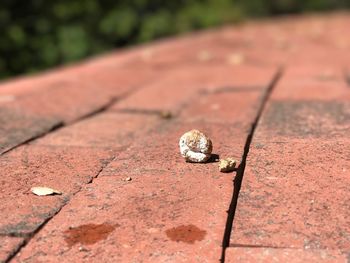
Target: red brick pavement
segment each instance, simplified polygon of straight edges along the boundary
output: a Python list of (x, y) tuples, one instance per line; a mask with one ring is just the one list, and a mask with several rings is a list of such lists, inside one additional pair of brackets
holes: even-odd
[[(225, 27), (158, 42), (95, 58), (80, 64), (6, 82), (0, 86), (0, 151), (1, 177), (0, 261), (25, 262), (216, 262), (220, 261), (233, 262), (347, 262), (350, 246), (349, 171), (350, 93), (348, 77), (350, 56), (349, 15), (344, 12), (317, 16), (289, 17)], [(217, 157), (235, 157), (240, 165), (235, 173), (219, 173), (215, 158), (205, 164), (187, 164), (179, 154), (178, 139), (185, 132), (194, 128), (202, 130), (211, 137)], [(29, 192), (32, 186), (47, 186), (63, 191), (62, 195), (38, 197)], [(171, 117), (164, 115), (169, 110)]]

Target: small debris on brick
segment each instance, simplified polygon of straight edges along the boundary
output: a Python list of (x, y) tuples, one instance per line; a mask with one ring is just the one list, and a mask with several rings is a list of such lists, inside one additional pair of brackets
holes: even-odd
[(204, 62), (209, 61), (213, 58), (212, 54), (208, 51), (207, 50), (203, 50), (199, 52), (197, 58), (198, 56), (198, 60)]
[(244, 55), (240, 53), (233, 53), (235, 54), (231, 54), (228, 58), (228, 63), (232, 65), (242, 65), (240, 64), (244, 63), (245, 59)]
[(63, 193), (59, 191), (48, 187), (32, 187), (31, 190), (32, 193), (39, 196), (44, 196), (58, 194), (56, 195), (60, 195)]
[(220, 172), (230, 172), (234, 170), (236, 166), (237, 162), (237, 161), (232, 158), (227, 158), (225, 159), (220, 159), (219, 164), (219, 168)]
[(87, 248), (80, 246), (79, 249), (80, 252), (88, 252), (89, 250)]
[(182, 135), (179, 141), (180, 150), (181, 154), (185, 159), (188, 162), (202, 163), (207, 161), (211, 157), (212, 147), (212, 141), (203, 133), (198, 130), (194, 129)]
[(171, 111), (168, 111), (164, 110), (166, 111), (161, 111), (160, 113), (160, 117), (164, 119), (169, 119), (173, 118), (174, 115), (173, 114)]

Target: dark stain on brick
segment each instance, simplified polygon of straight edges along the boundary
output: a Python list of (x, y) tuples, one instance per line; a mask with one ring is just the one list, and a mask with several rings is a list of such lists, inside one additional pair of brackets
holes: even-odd
[(0, 108), (0, 121), (1, 125), (0, 130), (0, 154), (18, 145), (31, 139), (41, 135), (53, 129), (57, 125), (61, 123), (57, 118), (33, 116), (23, 112), (23, 111), (16, 109), (11, 109), (3, 107), (4, 108)]
[(312, 137), (317, 137), (342, 136), (350, 131), (350, 104), (331, 101), (304, 101), (300, 102), (282, 101), (278, 101), (271, 104), (262, 120), (261, 128), (277, 135), (287, 136)]
[(206, 235), (206, 231), (200, 229), (194, 225), (190, 224), (191, 225), (183, 225), (166, 230), (165, 232), (167, 236), (170, 240), (178, 242), (182, 242), (190, 244), (194, 244), (196, 242), (194, 241), (199, 241), (203, 240)]
[(70, 247), (78, 243), (85, 245), (88, 245), (93, 244), (101, 240), (103, 240), (107, 238), (109, 234), (115, 230), (115, 226), (105, 223), (101, 224), (89, 224), (81, 225), (77, 227), (72, 227), (67, 230), (64, 232), (64, 236), (65, 240), (69, 247)]
[(60, 203), (53, 207), (36, 205), (38, 206), (33, 206), (31, 214), (26, 213), (24, 214), (17, 214), (17, 218), (22, 221), (15, 222), (6, 225), (0, 226), (0, 235), (19, 236), (25, 236), (36, 231), (45, 221), (53, 217), (60, 209), (63, 203)]
[[(0, 227), (0, 235), (17, 236), (24, 236), (33, 232), (40, 227), (40, 222), (33, 222), (21, 221), (15, 224), (10, 224), (4, 225)], [(29, 221), (29, 217), (24, 217), (23, 219)]]

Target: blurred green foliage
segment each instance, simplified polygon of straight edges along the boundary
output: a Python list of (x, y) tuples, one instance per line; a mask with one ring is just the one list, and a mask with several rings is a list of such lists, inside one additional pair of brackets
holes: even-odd
[(288, 13), (298, 13), (311, 10), (325, 10), (339, 8), (349, 8), (350, 0), (208, 0), (53, 0), (49, 1), (45, 0), (1, 0), (0, 5), (0, 78), (25, 73), (33, 72), (56, 65), (72, 62), (93, 54), (97, 54), (106, 50), (130, 44), (139, 43), (170, 35), (240, 20), (245, 17), (274, 15)]

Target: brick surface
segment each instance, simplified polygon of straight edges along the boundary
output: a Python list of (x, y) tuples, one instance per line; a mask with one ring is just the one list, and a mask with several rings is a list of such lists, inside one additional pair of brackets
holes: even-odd
[(146, 131), (151, 128), (156, 124), (162, 120), (159, 117), (150, 115), (140, 115), (123, 113), (107, 112), (109, 111), (97, 115), (92, 118), (89, 118), (72, 125), (60, 129), (59, 132), (49, 134), (40, 140), (39, 140), (34, 144), (43, 145), (59, 146), (80, 147), (104, 148), (113, 149), (123, 149), (132, 143), (133, 138), (139, 136)]
[[(0, 234), (28, 234), (33, 232), (45, 221), (56, 213), (69, 199), (72, 195), (80, 189), (81, 185), (89, 182), (95, 176), (96, 176), (103, 166), (113, 155), (106, 150), (104, 151), (85, 148), (65, 148), (33, 146), (21, 147), (1, 157), (0, 161), (2, 169), (0, 182), (3, 187), (0, 192), (2, 201), (0, 205), (0, 209), (5, 216), (0, 217)], [(29, 189), (34, 186), (47, 186), (62, 191), (64, 195), (41, 197), (33, 195)], [(13, 212), (15, 208), (16, 213)]]
[(54, 117), (48, 118), (42, 118), (29, 114), (27, 114), (20, 110), (15, 110), (6, 108), (0, 106), (0, 122), (2, 123), (0, 131), (0, 154), (5, 152), (14, 147), (33, 138), (40, 136), (57, 126), (60, 122), (60, 120)]
[(144, 67), (157, 69), (164, 68), (168, 69), (180, 67), (184, 65), (190, 65), (191, 67), (195, 67), (203, 65), (226, 63), (228, 64), (230, 55), (234, 52), (233, 47), (237, 47), (231, 43), (221, 36), (221, 28), (214, 31), (209, 31), (199, 32), (180, 37), (175, 37), (152, 43), (151, 45), (146, 45), (128, 64), (129, 67), (136, 68), (144, 68)]
[(285, 262), (298, 263), (307, 262), (311, 263), (326, 262), (332, 263), (335, 262), (344, 263), (348, 262), (347, 256), (338, 251), (326, 250), (311, 250), (293, 249), (289, 249), (261, 248), (229, 248), (226, 253), (228, 260), (224, 262), (242, 262), (246, 263), (255, 262), (260, 263), (267, 262), (265, 263), (276, 262)]
[[(228, 248), (226, 254), (226, 262), (281, 262), (287, 259), (291, 262), (347, 262), (346, 254), (349, 250), (349, 210), (347, 197), (349, 142), (347, 138), (349, 131), (349, 92), (344, 75), (344, 67), (347, 56), (341, 48), (335, 48), (341, 35), (335, 25), (335, 19), (328, 23), (315, 18), (295, 23), (295, 28), (289, 31), (290, 36), (286, 40), (293, 48), (293, 55), (285, 59), (287, 66), (280, 81), (275, 88), (260, 121), (251, 146), (241, 190), (239, 196), (230, 245), (238, 248)], [(308, 25), (309, 29), (301, 30), (301, 27)]]
[(234, 222), (235, 226), (233, 231), (232, 244), (252, 245), (272, 247), (309, 248), (316, 249), (330, 249), (346, 251), (350, 249), (349, 235), (350, 231), (348, 186), (350, 168), (349, 163), (350, 149), (348, 140), (327, 142), (321, 139), (290, 143), (286, 142), (274, 143), (254, 142), (250, 155), (240, 194), (237, 215)]
[(185, 119), (188, 121), (199, 121), (215, 123), (238, 124), (236, 123), (247, 124), (245, 128), (247, 131), (252, 123), (246, 120), (254, 120), (259, 106), (263, 96), (267, 90), (255, 89), (225, 88), (215, 93), (201, 95), (197, 97), (195, 103), (190, 103), (187, 107), (185, 111), (181, 112), (179, 118)]
[[(60, 260), (69, 257), (76, 261), (94, 261), (97, 256), (104, 261), (156, 262), (208, 262), (219, 261), (221, 254), (221, 244), (226, 221), (226, 210), (229, 205), (233, 189), (232, 179), (234, 174), (219, 173), (217, 161), (206, 164), (192, 164), (184, 162), (179, 153), (178, 140), (185, 131), (196, 128), (206, 132), (214, 141), (214, 153), (224, 157), (233, 157), (240, 161), (248, 131), (247, 127), (252, 123), (255, 115), (253, 104), (258, 105), (261, 101), (260, 92), (252, 91), (224, 92), (216, 94), (202, 94), (222, 106), (215, 110), (222, 118), (217, 119), (213, 116), (205, 120), (201, 119), (201, 109), (207, 106), (197, 101), (195, 106), (184, 109), (182, 118), (171, 120), (159, 126), (146, 136), (138, 138), (132, 146), (124, 151), (104, 169), (98, 178), (75, 197), (22, 251), (16, 261), (26, 260), (32, 262), (43, 260)], [(91, 244), (81, 239), (72, 245), (70, 240), (67, 244), (68, 230), (97, 225), (108, 225), (111, 229), (111, 234)], [(109, 251), (117, 248), (118, 252), (108, 256), (100, 254), (101, 247)], [(234, 102), (239, 98), (247, 102), (227, 104), (228, 98)], [(236, 115), (231, 121), (231, 111)], [(87, 253), (76, 253), (80, 250)], [(130, 182), (125, 179), (131, 177)]]
[(272, 98), (276, 100), (301, 101), (315, 100), (320, 101), (349, 101), (349, 90), (346, 81), (345, 81), (343, 69), (339, 68), (315, 67), (291, 67), (286, 69), (278, 85), (278, 88), (273, 91)]
[[(349, 206), (349, 202), (347, 186), (349, 182), (349, 160), (350, 152), (348, 136), (350, 115), (348, 98), (350, 91), (339, 79), (331, 80), (325, 84), (318, 80), (313, 80), (310, 73), (308, 81), (304, 76), (300, 80), (288, 81), (292, 76), (287, 74), (286, 79), (277, 85), (263, 114), (251, 146), (237, 208), (231, 240), (231, 246), (251, 246), (281, 248), (293, 248), (304, 249), (303, 255), (307, 254), (307, 249), (335, 250), (346, 253), (350, 250)], [(334, 258), (335, 262), (341, 262), (345, 260), (343, 256)], [(262, 252), (253, 252), (254, 257), (259, 258)], [(244, 251), (242, 256), (248, 256), (250, 252)], [(230, 260), (235, 260), (236, 256), (232, 255)], [(317, 261), (317, 258), (309, 260)]]
[[(227, 209), (232, 191), (232, 174), (219, 173), (216, 162), (205, 165), (186, 164), (178, 152), (177, 140), (183, 132), (194, 126), (190, 124), (179, 129), (173, 126), (140, 142), (122, 155), (120, 160), (113, 162), (93, 184), (78, 195), (40, 233), (22, 252), (18, 260), (26, 260), (34, 262), (38, 260), (60, 260), (69, 257), (77, 261), (93, 261), (99, 253), (101, 247), (108, 250), (115, 246), (119, 252), (109, 256), (105, 254), (102, 259), (107, 262), (120, 261), (137, 262), (141, 261), (150, 262), (154, 261), (187, 262), (189, 258), (195, 262), (210, 262), (220, 260), (221, 244)], [(72, 227), (91, 223), (98, 224), (106, 223), (115, 226), (115, 230), (105, 239), (97, 243), (86, 246), (88, 253), (78, 253), (80, 243), (71, 248), (67, 246), (63, 232)], [(224, 155), (240, 156), (244, 140), (240, 143), (233, 137), (238, 137), (237, 132), (230, 129), (209, 128), (198, 124), (194, 127), (204, 129), (218, 144), (214, 149)], [(206, 235), (197, 239), (194, 231), (194, 243), (179, 242), (173, 241), (167, 236), (166, 231), (180, 226), (193, 226)], [(50, 255), (29, 258), (33, 253)], [(236, 151), (231, 149), (230, 145), (234, 142), (238, 146)], [(191, 238), (192, 232), (184, 232), (185, 238)], [(129, 175), (133, 179), (129, 182), (124, 182)]]
[[(254, 88), (259, 89), (264, 89), (270, 84), (271, 80), (276, 72), (276, 68), (240, 67), (224, 66), (199, 66), (195, 68), (183, 68), (169, 72), (164, 76), (159, 76), (156, 82), (142, 89), (126, 99), (115, 105), (114, 109), (119, 110), (144, 110), (148, 111), (161, 110), (168, 110), (177, 111), (185, 104), (190, 104), (192, 100), (196, 102), (199, 91), (222, 89), (226, 88), (249, 89)], [(254, 74), (254, 78), (250, 77)]]
[[(105, 113), (59, 130), (29, 145), (20, 147), (0, 158), (1, 168), (1, 181), (3, 188), (0, 192), (2, 202), (0, 206), (2, 211), (9, 216), (0, 218), (0, 234), (28, 234), (33, 232), (45, 221), (56, 213), (71, 197), (75, 193), (80, 190), (81, 186), (91, 181), (101, 170), (105, 165), (115, 157), (117, 153), (127, 147), (132, 141), (134, 136), (138, 136), (150, 126), (159, 119), (152, 116), (136, 116), (125, 114)], [(35, 196), (29, 191), (32, 186), (47, 186), (62, 191), (63, 195), (40, 197)], [(17, 198), (15, 205), (17, 213), (11, 213), (14, 207), (13, 198)]]
[(256, 134), (256, 142), (286, 142), (294, 140), (301, 142), (308, 142), (307, 139), (312, 140), (308, 143), (313, 144), (312, 139), (323, 139), (326, 141), (336, 139), (341, 140), (346, 139), (350, 129), (350, 106), (349, 102), (333, 101), (319, 101), (315, 100), (297, 101), (281, 101), (273, 101), (268, 105), (260, 123), (258, 132)]
[[(0, 85), (0, 182), (3, 186), (0, 192), (2, 216), (0, 220), (0, 262), (16, 254), (12, 262), (95, 262), (216, 262), (220, 259), (227, 216), (232, 196), (235, 173), (219, 173), (216, 158), (233, 157), (240, 162), (253, 123), (268, 89), (279, 71), (282, 75), (270, 95), (254, 132), (234, 220), (230, 246), (226, 250), (225, 262), (346, 262), (350, 248), (350, 221), (348, 193), (349, 177), (350, 90), (348, 77), (350, 54), (349, 13), (333, 13), (253, 21), (159, 41), (113, 53), (35, 76), (18, 78)], [(185, 163), (179, 153), (178, 139), (185, 132), (195, 127), (212, 137), (215, 156), (206, 164)], [(30, 193), (30, 187), (43, 185), (62, 191), (63, 195), (39, 197)], [(174, 114), (167, 117), (166, 110)]]
[(26, 141), (49, 132), (54, 127), (63, 123), (69, 123), (97, 111), (106, 106), (114, 99), (124, 96), (129, 92), (138, 88), (141, 84), (145, 84), (151, 77), (152, 73), (148, 70), (138, 70), (138, 79), (131, 78), (131, 75), (135, 74), (135, 70), (95, 69), (73, 69), (61, 72), (44, 75), (42, 78), (38, 77), (19, 80), (13, 83), (5, 83), (0, 90), (0, 119), (3, 127), (0, 131), (1, 138), (0, 145), (0, 154)]

